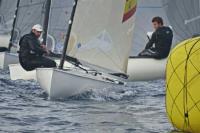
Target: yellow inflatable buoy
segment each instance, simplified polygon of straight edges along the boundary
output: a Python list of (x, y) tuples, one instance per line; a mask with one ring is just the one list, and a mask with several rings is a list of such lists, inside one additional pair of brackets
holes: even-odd
[(170, 120), (174, 127), (180, 130), (188, 132), (196, 133), (200, 133), (200, 37), (196, 37), (198, 38), (192, 38), (184, 41), (175, 47), (172, 51), (169, 57), (166, 70), (166, 109), (169, 120)]

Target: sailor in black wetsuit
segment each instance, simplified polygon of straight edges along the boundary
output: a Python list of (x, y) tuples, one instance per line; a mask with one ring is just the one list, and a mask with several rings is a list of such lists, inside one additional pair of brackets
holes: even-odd
[(171, 28), (164, 26), (163, 25), (163, 19), (160, 17), (154, 17), (152, 20), (152, 21), (155, 31), (152, 35), (151, 39), (150, 39), (145, 48), (139, 55), (139, 57), (152, 58), (161, 59), (166, 58), (169, 54), (171, 48), (173, 36), (173, 32), (172, 32)]
[(20, 45), (19, 56), (19, 60), (21, 65), (25, 70), (30, 71), (40, 67), (48, 68), (52, 67), (56, 67), (56, 63), (52, 60), (48, 58), (43, 56), (45, 54), (49, 54), (49, 52), (45, 46), (46, 45), (41, 45), (40, 41), (38, 40), (41, 35), (42, 31), (43, 31), (42, 26), (39, 25), (39, 24), (32, 26), (32, 30), (30, 34), (27, 34), (23, 36), (20, 40), (19, 45)]

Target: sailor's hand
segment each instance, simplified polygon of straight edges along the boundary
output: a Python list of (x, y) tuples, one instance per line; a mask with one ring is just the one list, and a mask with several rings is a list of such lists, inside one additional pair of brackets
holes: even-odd
[(45, 50), (48, 55), (50, 54), (50, 52), (47, 48), (46, 45), (41, 45), (41, 47)]

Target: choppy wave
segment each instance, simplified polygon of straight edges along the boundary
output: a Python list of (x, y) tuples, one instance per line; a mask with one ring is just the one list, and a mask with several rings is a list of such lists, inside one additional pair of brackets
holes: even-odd
[[(135, 82), (130, 83), (125, 87), (101, 88), (103, 89), (101, 89), (95, 90), (91, 88), (91, 90), (75, 96), (70, 97), (63, 100), (85, 100), (104, 101), (110, 101), (114, 100), (114, 101), (135, 99), (134, 98), (134, 97), (145, 96), (161, 96), (161, 97), (165, 95), (163, 88), (164, 81), (162, 80), (157, 80), (159, 81), (145, 82)], [(48, 96), (40, 88), (38, 84), (34, 81), (25, 81), (23, 80), (11, 81), (9, 77), (9, 72), (7, 71), (1, 71), (0, 74), (1, 74), (0, 79), (0, 85), (5, 94), (5, 87), (8, 92), (12, 91), (11, 94), (19, 95), (19, 97), (27, 96), (28, 94), (28, 97), (42, 97), (46, 99)]]
[(11, 81), (9, 77), (9, 72), (0, 70), (0, 124), (0, 132), (88, 132), (125, 132), (130, 133), (167, 132), (171, 130), (171, 127), (166, 117), (165, 112), (164, 95), (165, 97), (164, 81), (162, 80), (147, 82), (135, 82), (129, 83), (126, 87), (104, 88), (97, 90), (92, 90), (66, 99), (62, 99), (54, 101), (49, 100), (47, 95), (39, 86), (35, 81), (22, 81), (24, 80)]

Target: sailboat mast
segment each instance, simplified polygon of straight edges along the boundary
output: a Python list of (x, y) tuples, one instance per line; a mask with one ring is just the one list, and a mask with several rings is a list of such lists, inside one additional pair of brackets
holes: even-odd
[(45, 16), (43, 25), (44, 29), (43, 34), (43, 44), (46, 45), (48, 33), (49, 18), (51, 6), (51, 0), (47, 0), (46, 2), (45, 9)]
[(70, 37), (72, 26), (75, 14), (78, 1), (79, 0), (74, 0), (73, 8), (71, 16), (69, 22), (69, 24), (65, 40), (62, 54), (60, 62), (59, 69), (63, 69), (64, 64), (65, 60), (66, 54), (67, 49)]
[(13, 38), (14, 34), (14, 30), (17, 18), (19, 8), (20, 2), (20, 0), (18, 0), (17, 3), (15, 13), (12, 27), (11, 36), (8, 49), (9, 49), (9, 52), (13, 44), (12, 43)]

